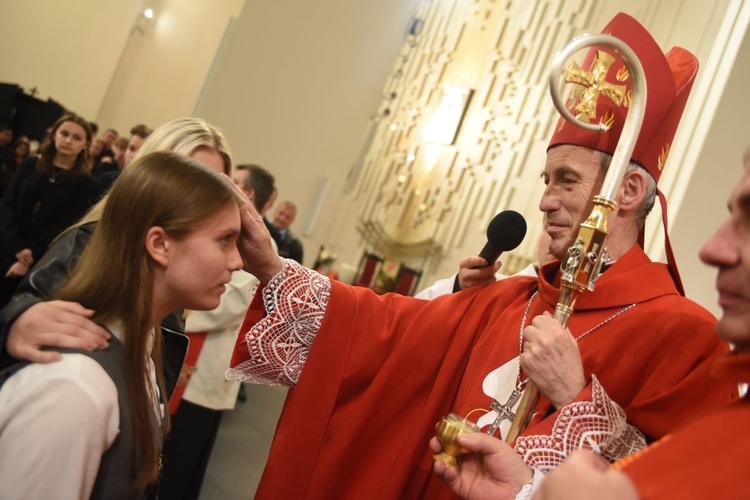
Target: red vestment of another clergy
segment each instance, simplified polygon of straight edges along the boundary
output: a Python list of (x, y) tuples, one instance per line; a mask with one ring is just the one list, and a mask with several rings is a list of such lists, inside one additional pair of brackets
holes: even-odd
[[(748, 497), (748, 474), (750, 470), (750, 398), (745, 397), (718, 408), (674, 431), (649, 447), (618, 464), (631, 479), (643, 499), (695, 499), (718, 498), (724, 500)], [(750, 354), (732, 355), (727, 354), (718, 359), (711, 373), (716, 376), (714, 383), (718, 384), (722, 382), (745, 383), (750, 382)]]
[[(275, 310), (253, 328), (263, 314), (256, 299), (241, 330), (231, 366), (242, 373), (279, 373), (278, 381), (290, 367), (304, 363), (304, 368), (283, 409), (257, 498), (413, 498), (452, 494), (431, 472), (433, 461), (428, 445), (439, 419), (450, 412), (465, 416), (475, 408), (489, 408), (492, 398), (483, 392), (482, 383), (490, 372), (519, 355), (519, 328), (528, 306), (528, 324), (537, 315), (554, 310), (560, 290), (551, 284), (557, 264), (541, 269), (539, 279), (518, 277), (428, 301), (390, 294), (380, 297), (369, 290), (332, 282), (323, 321), (306, 360), (299, 357), (299, 333), (309, 325), (312, 306), (296, 317), (291, 339), (266, 339), (258, 328), (274, 328), (291, 319), (279, 317)], [(712, 382), (707, 373), (712, 360), (728, 349), (714, 334), (715, 319), (698, 305), (679, 296), (665, 265), (652, 263), (637, 245), (601, 274), (594, 292), (582, 295), (568, 326), (574, 338), (580, 336), (579, 345), (587, 381), (595, 375), (608, 395), (624, 409), (628, 420), (650, 440), (659, 439), (683, 422), (736, 396), (736, 386)], [(326, 278), (318, 277), (315, 285), (306, 287), (293, 279), (290, 295), (283, 295), (275, 277), (263, 292), (278, 294), (280, 308), (295, 309)], [(518, 441), (530, 436), (549, 437), (560, 411), (554, 411), (543, 397), (535, 418)], [(578, 400), (591, 399), (592, 383), (578, 396)], [(538, 454), (531, 453), (525, 460), (533, 466)], [(592, 435), (602, 422), (591, 420)], [(558, 451), (566, 447), (551, 441)]]

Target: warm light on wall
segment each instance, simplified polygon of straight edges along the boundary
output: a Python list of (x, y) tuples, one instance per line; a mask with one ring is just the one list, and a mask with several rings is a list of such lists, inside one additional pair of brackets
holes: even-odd
[(151, 8), (146, 8), (138, 14), (131, 32), (131, 35), (137, 32), (143, 34), (145, 33), (150, 24), (154, 17), (154, 10)]
[(449, 86), (444, 88), (442, 98), (435, 111), (427, 123), (422, 134), (422, 141), (430, 143), (437, 144), (450, 145), (454, 142), (462, 120), (466, 111), (472, 90), (467, 88)]

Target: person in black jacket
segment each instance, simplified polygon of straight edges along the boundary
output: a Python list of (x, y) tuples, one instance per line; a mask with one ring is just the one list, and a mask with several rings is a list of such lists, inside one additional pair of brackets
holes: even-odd
[(27, 158), (15, 172), (6, 190), (0, 210), (0, 268), (4, 276), (0, 280), (0, 305), (7, 303), (19, 281), (28, 271), (32, 265), (42, 257), (55, 237), (66, 228), (81, 217), (92, 204), (95, 191), (95, 181), (86, 170), (87, 152), (92, 133), (87, 121), (75, 115), (65, 115), (56, 122), (50, 135), (42, 146), (40, 156)]

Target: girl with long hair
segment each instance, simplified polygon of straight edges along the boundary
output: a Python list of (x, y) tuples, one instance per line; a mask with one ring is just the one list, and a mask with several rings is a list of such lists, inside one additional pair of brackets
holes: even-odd
[(223, 177), (180, 155), (162, 152), (143, 156), (123, 172), (111, 191), (91, 239), (69, 277), (55, 295), (57, 299), (77, 302), (96, 312), (91, 319), (112, 333), (109, 349), (95, 352), (75, 351), (64, 352), (60, 363), (15, 365), (0, 392), (0, 490), (5, 498), (141, 498), (158, 477), (162, 437), (168, 428), (161, 350), (162, 341), (160, 321), (178, 309), (209, 310), (217, 306), (232, 273), (243, 266), (236, 244), (240, 231), (239, 205), (242, 200)]
[(0, 305), (5, 305), (19, 281), (42, 256), (57, 235), (84, 214), (94, 200), (96, 186), (94, 180), (86, 170), (88, 147), (91, 141), (92, 132), (88, 122), (79, 116), (71, 114), (59, 118), (41, 148), (39, 157), (28, 157), (15, 172), (6, 190), (0, 210), (0, 270), (2, 274), (0, 281)]

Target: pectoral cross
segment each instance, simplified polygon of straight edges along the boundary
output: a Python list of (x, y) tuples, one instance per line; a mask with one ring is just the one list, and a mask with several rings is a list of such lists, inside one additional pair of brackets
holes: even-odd
[(522, 393), (522, 389), (520, 390), (517, 388), (513, 390), (505, 404), (501, 404), (494, 398), (489, 408), (498, 412), (498, 415), (487, 430), (487, 434), (491, 436), (495, 433), (503, 420), (513, 420), (515, 414), (512, 410)]
[(600, 94), (606, 96), (617, 106), (621, 105), (626, 93), (627, 87), (623, 85), (614, 85), (605, 80), (611, 66), (615, 59), (607, 53), (598, 50), (589, 73), (573, 62), (566, 73), (565, 82), (582, 85), (585, 89), (580, 95), (578, 102), (575, 107), (576, 117), (587, 123), (596, 118), (596, 106)]

